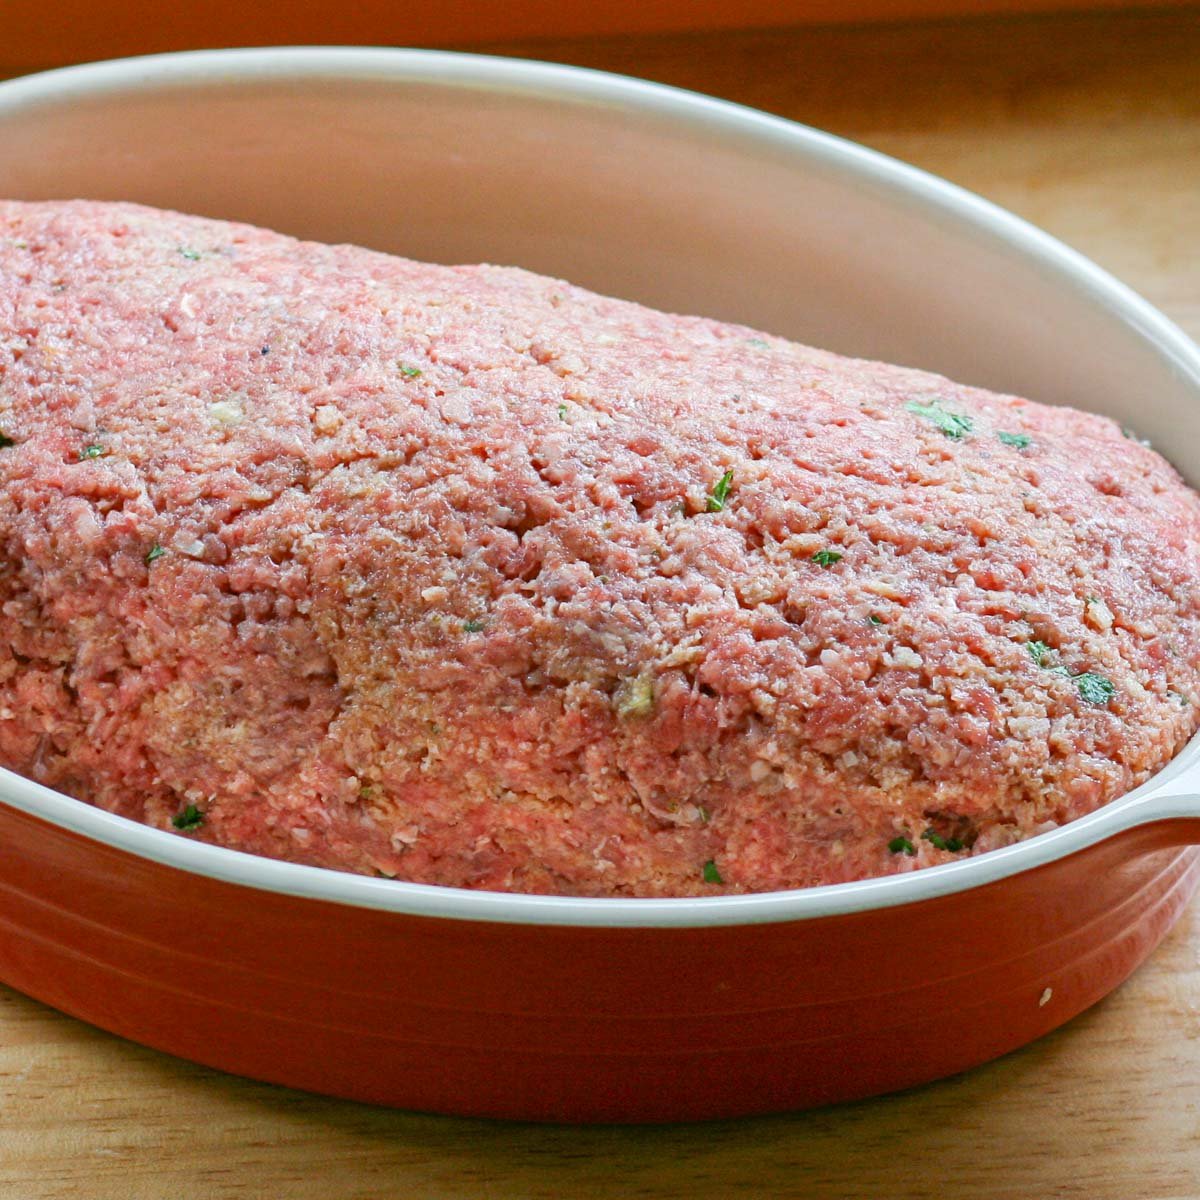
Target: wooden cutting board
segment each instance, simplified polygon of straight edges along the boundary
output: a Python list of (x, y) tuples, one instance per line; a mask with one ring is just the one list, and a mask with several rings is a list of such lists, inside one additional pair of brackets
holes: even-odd
[[(252, 1197), (297, 1200), (541, 1200), (816, 1197), (822, 1200), (935, 1197), (986, 1200), (1157, 1200), (1200, 1197), (1200, 908), (1193, 908), (1149, 963), (1110, 999), (1042, 1042), (969, 1074), (904, 1095), (806, 1114), (699, 1126), (638, 1129), (561, 1129), (418, 1116), (329, 1101), (223, 1076), (119, 1041), (0, 988), (0, 1200), (130, 1200)], [(493, 49), (633, 73), (717, 94), (833, 130), (948, 176), (1043, 225), (1123, 278), (1200, 337), (1200, 8), (1170, 13), (1047, 17), (924, 25), (508, 45)], [(929, 1037), (938, 1037), (937, 1013), (930, 1013)]]

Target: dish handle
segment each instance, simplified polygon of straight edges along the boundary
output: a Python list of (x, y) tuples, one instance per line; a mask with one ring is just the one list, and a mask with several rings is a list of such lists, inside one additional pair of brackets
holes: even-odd
[(1113, 832), (1126, 833), (1139, 832), (1150, 837), (1154, 843), (1164, 846), (1200, 845), (1200, 756), (1194, 756), (1194, 761), (1178, 770), (1152, 790), (1122, 807), (1119, 829)]

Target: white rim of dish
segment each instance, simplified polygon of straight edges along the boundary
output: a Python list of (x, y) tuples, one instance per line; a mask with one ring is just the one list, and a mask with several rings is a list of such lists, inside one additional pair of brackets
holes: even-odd
[[(1200, 392), (1200, 350), (1183, 332), (1152, 306), (1095, 264), (1036, 227), (956, 185), (844, 139), (759, 111), (684, 90), (613, 74), (527, 60), (422, 50), (338, 47), (279, 47), (166, 54), (85, 64), (0, 83), (0, 111), (169, 87), (346, 77), (361, 80), (533, 93), (552, 101), (625, 107), (672, 122), (683, 136), (722, 137), (856, 179), (926, 211), (930, 219), (971, 229), (974, 235), (1011, 250), (1127, 325)], [(267, 859), (187, 839), (110, 814), (0, 768), (0, 802), (62, 828), (154, 862), (241, 886), (309, 899), (417, 916), (484, 922), (605, 927), (701, 927), (808, 920), (923, 901), (995, 882), (1050, 863), (1140, 825), (1177, 818), (1200, 817), (1200, 799), (1186, 785), (1200, 766), (1199, 736), (1149, 782), (1101, 810), (1035, 838), (964, 861), (856, 882), (780, 892), (678, 899), (600, 899), (487, 892), (386, 880)]]

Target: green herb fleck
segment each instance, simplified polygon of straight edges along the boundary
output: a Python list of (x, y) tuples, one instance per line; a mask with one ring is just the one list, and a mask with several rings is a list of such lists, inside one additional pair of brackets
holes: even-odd
[(477, 619), (471, 619), (463, 623), (463, 631), (467, 633), (478, 633), (483, 631), (484, 627), (484, 621)]
[(80, 461), (99, 458), (105, 453), (105, 447), (101, 444), (90, 444), (80, 449), (79, 456)]
[(1021, 433), (1012, 433), (1003, 431), (999, 431), (996, 436), (1001, 443), (1017, 449), (1023, 449), (1028, 447), (1032, 443), (1032, 439), (1029, 435)]
[(13, 439), (4, 433), (0, 433), (0, 449), (9, 448), (15, 445), (17, 443)]
[(29, 243), (24, 240), (19, 240), (14, 243), (15, 248), (23, 250), (29, 248)]
[(1191, 703), (1190, 699), (1185, 695), (1170, 688), (1167, 693), (1182, 707), (1189, 707)]
[(1051, 665), (1050, 657), (1054, 652), (1046, 643), (1039, 641), (1026, 642), (1026, 648), (1037, 665), (1048, 673), (1072, 679), (1075, 683), (1081, 697), (1089, 703), (1101, 706), (1106, 705), (1115, 693), (1115, 687), (1106, 677), (1092, 672), (1072, 673), (1066, 666), (1059, 664)]
[(702, 805), (697, 805), (697, 812), (701, 822), (707, 824), (710, 819), (710, 814), (707, 808)]
[(724, 882), (714, 860), (709, 859), (704, 863), (702, 872), (704, 882), (711, 884), (720, 884)]
[(564, 403), (558, 405), (557, 411), (559, 420), (562, 421), (566, 420), (568, 410), (567, 405)]
[(811, 555), (811, 561), (826, 569), (830, 568), (844, 557), (840, 552), (828, 550), (821, 550)]
[(770, 347), (768, 342), (760, 338), (755, 337), (747, 339), (747, 344), (758, 349), (769, 349)]
[(1115, 686), (1107, 677), (1093, 672), (1085, 672), (1074, 677), (1074, 681), (1081, 698), (1089, 704), (1100, 706), (1106, 706), (1115, 694)]
[(400, 364), (400, 370), (401, 374), (408, 378), (416, 378), (422, 375), (421, 369), (410, 365)]
[(973, 420), (969, 417), (943, 408), (939, 402), (935, 400), (928, 404), (923, 404), (917, 401), (911, 401), (905, 405), (907, 410), (930, 421), (944, 434), (953, 440), (961, 440), (973, 430)]
[(1052, 651), (1048, 644), (1043, 641), (1038, 640), (1034, 640), (1026, 643), (1026, 649), (1037, 666), (1042, 667), (1048, 666), (1046, 661)]
[(893, 853), (898, 853), (902, 852), (907, 855), (911, 856), (916, 854), (916, 849), (912, 842), (905, 836), (898, 836), (888, 842), (888, 850)]
[(182, 246), (178, 248), (181, 255), (190, 261), (198, 261), (201, 257), (201, 253), (189, 247)]
[(875, 614), (868, 614), (867, 620), (871, 624), (877, 626), (884, 624), (883, 619)]
[(922, 839), (929, 841), (936, 849), (952, 852), (962, 851), (964, 844), (958, 839), (953, 837), (949, 838), (944, 838), (932, 829), (927, 829), (921, 835)]
[(615, 692), (613, 700), (618, 717), (629, 719), (647, 716), (653, 711), (655, 702), (653, 680), (649, 675), (641, 675), (624, 679)]
[(730, 470), (725, 472), (713, 488), (707, 500), (706, 511), (710, 512), (719, 512), (724, 510), (732, 485), (734, 472)]
[(189, 804), (183, 810), (172, 817), (172, 823), (175, 828), (184, 831), (191, 831), (200, 827), (203, 823), (205, 818), (203, 813), (193, 804)]
[(162, 546), (156, 543), (150, 549), (146, 554), (144, 560), (147, 566), (148, 566), (166, 554), (167, 552)]

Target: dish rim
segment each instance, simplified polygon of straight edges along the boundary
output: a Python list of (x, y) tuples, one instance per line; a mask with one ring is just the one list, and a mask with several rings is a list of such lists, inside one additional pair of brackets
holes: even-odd
[[(932, 221), (956, 225), (1021, 257), (1133, 330), (1200, 393), (1200, 349), (1168, 318), (1093, 262), (1026, 221), (963, 188), (879, 152), (802, 124), (710, 96), (617, 74), (526, 59), (403, 48), (343, 47), (268, 47), (191, 51), (99, 61), (0, 82), (0, 115), (28, 107), (185, 86), (334, 79), (447, 86), (484, 91), (517, 91), (557, 102), (618, 106), (671, 123), (682, 136), (720, 137), (809, 164), (920, 208)], [(483, 891), (373, 878), (255, 856), (200, 842), (108, 813), (0, 768), (0, 803), (83, 837), (158, 864), (256, 890), (409, 916), (491, 923), (622, 928), (691, 928), (813, 920), (934, 899), (1021, 874), (1153, 821), (1200, 816), (1200, 799), (1180, 792), (1180, 786), (1200, 763), (1200, 734), (1146, 783), (1096, 812), (1022, 842), (962, 861), (882, 877), (811, 888), (740, 895), (655, 899), (566, 897)]]

